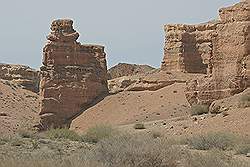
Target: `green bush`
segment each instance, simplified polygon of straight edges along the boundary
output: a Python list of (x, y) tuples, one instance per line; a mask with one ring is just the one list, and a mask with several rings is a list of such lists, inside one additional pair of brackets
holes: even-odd
[(192, 116), (197, 115), (207, 114), (209, 111), (209, 106), (207, 105), (195, 105), (191, 107), (191, 114)]
[(250, 94), (246, 94), (248, 95), (244, 95), (240, 98), (239, 107), (241, 108), (245, 108), (250, 107)]
[(110, 136), (115, 135), (115, 131), (111, 126), (101, 125), (97, 125), (97, 126), (89, 128), (85, 134), (83, 135), (82, 136), (82, 140), (86, 142), (95, 143), (99, 142), (99, 141), (104, 139), (107, 138), (112, 137)]
[(135, 130), (136, 129), (146, 129), (144, 124), (142, 123), (138, 123), (133, 126)]
[(74, 141), (79, 141), (81, 139), (79, 135), (75, 132), (68, 129), (62, 128), (64, 129), (51, 129), (46, 132), (46, 137), (47, 135), (50, 139), (54, 140), (55, 139), (66, 139)]
[(232, 149), (235, 146), (236, 142), (236, 137), (232, 136), (234, 135), (223, 133), (208, 133), (208, 134), (191, 137), (192, 138), (187, 139), (187, 144), (193, 148), (193, 149), (202, 150), (209, 150), (213, 149), (226, 150)]

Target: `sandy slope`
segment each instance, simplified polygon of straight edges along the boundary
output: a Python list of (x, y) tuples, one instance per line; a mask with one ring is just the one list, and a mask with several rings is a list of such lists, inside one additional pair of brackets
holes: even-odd
[(39, 96), (31, 91), (25, 90), (13, 84), (12, 84), (8, 81), (4, 81), (0, 80), (0, 133), (9, 134), (7, 133), (12, 133), (20, 129), (24, 129), (32, 127), (34, 123), (38, 121), (39, 101)]
[(90, 127), (94, 126), (97, 124), (122, 125), (131, 123), (140, 122), (145, 122), (153, 120), (160, 120), (166, 118), (170, 118), (187, 115), (189, 105), (184, 95), (185, 84), (179, 83), (154, 91), (138, 91), (140, 92), (132, 91), (127, 91), (123, 92), (113, 95), (108, 96), (103, 100), (96, 105), (90, 108), (83, 113), (72, 122), (71, 129), (79, 131), (83, 131)]
[(210, 132), (215, 132), (234, 133), (238, 135), (246, 136), (250, 137), (250, 108), (243, 109), (235, 109), (227, 111), (228, 116), (223, 116), (223, 114), (214, 115), (208, 114), (209, 115), (196, 116), (190, 117), (192, 116), (187, 116), (171, 119), (166, 119), (155, 121), (145, 123), (146, 129), (142, 131), (135, 130), (133, 127), (134, 124), (126, 125), (118, 127), (123, 131), (127, 131), (131, 133), (146, 132), (160, 132), (164, 135), (174, 137), (181, 136), (185, 137), (198, 134), (202, 134)]

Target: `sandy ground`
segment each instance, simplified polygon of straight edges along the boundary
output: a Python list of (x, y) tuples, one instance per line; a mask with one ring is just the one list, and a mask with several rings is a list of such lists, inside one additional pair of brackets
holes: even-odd
[[(242, 108), (233, 108), (228, 111), (226, 116), (222, 114), (216, 115), (209, 114), (200, 116), (195, 116), (191, 117), (189, 113), (190, 106), (187, 101), (184, 94), (185, 87), (185, 83), (177, 83), (163, 88), (156, 91), (126, 91), (105, 97), (104, 99), (92, 107), (88, 109), (73, 121), (71, 125), (71, 129), (81, 133), (89, 128), (99, 124), (104, 124), (113, 126), (132, 133), (137, 133), (138, 131), (133, 128), (135, 123), (144, 123), (146, 127), (145, 132), (159, 131), (166, 135), (175, 136), (186, 136), (213, 131), (231, 132), (246, 136), (250, 136), (250, 108), (240, 109)], [(6, 81), (0, 81), (0, 132), (6, 134), (15, 132), (21, 129), (29, 129), (40, 120), (38, 115), (40, 99), (38, 95), (32, 92), (25, 90)]]
[(38, 121), (39, 101), (39, 96), (31, 91), (25, 90), (21, 88), (14, 85), (7, 81), (1, 81), (0, 79), (0, 133), (8, 134), (20, 130), (30, 128)]
[(216, 132), (231, 133), (236, 134), (242, 136), (250, 137), (250, 108), (243, 109), (236, 109), (227, 111), (227, 117), (222, 114), (215, 115), (209, 114), (198, 116), (185, 116), (177, 118), (171, 119), (165, 119), (156, 121), (146, 122), (145, 124), (146, 130), (136, 130), (133, 128), (134, 124), (126, 125), (118, 127), (120, 130), (125, 131), (132, 133), (145, 132), (149, 133), (150, 132), (159, 132), (165, 136), (176, 137), (186, 137), (199, 134), (203, 134), (211, 132)]
[(188, 111), (189, 105), (184, 95), (185, 84), (173, 84), (173, 85), (166, 87), (156, 91), (141, 91), (137, 92), (129, 91), (122, 92), (117, 94), (108, 96), (103, 100), (96, 105), (90, 108), (83, 113), (72, 122), (71, 129), (76, 130), (80, 132), (85, 130), (90, 127), (94, 126), (97, 124), (104, 124), (116, 126), (117, 125), (123, 125), (138, 122), (145, 122), (155, 120), (159, 120), (167, 118), (171, 118), (188, 115)]

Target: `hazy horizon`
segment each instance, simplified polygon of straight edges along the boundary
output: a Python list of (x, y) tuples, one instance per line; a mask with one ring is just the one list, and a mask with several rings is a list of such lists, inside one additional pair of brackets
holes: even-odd
[(79, 42), (84, 43), (104, 45), (107, 54), (108, 66), (110, 67), (121, 62), (141, 64), (147, 64), (155, 67), (159, 67), (163, 56), (164, 34), (163, 29), (164, 24), (180, 23), (191, 24), (195, 24), (209, 21), (217, 18), (219, 8), (231, 5), (241, 0), (212, 0), (208, 1), (194, 0), (185, 1), (179, 0), (172, 1), (168, 0), (158, 0), (154, 1), (148, 0), (136, 0), (138, 1), (128, 0), (124, 1), (112, 0), (101, 1), (95, 0), (90, 1), (82, 0), (69, 1), (63, 0), (48, 1), (50, 0), (38, 1), (27, 0), (23, 1), (9, 0), (1, 3), (0, 10), (0, 14), (2, 17), (2, 25), (0, 29), (0, 35), (1, 39), (0, 44), (0, 63), (22, 64), (27, 65), (36, 69), (40, 67), (42, 58), (42, 49), (46, 42), (46, 35), (48, 35), (51, 21), (58, 18), (69, 18), (74, 20), (74, 27), (80, 34)]

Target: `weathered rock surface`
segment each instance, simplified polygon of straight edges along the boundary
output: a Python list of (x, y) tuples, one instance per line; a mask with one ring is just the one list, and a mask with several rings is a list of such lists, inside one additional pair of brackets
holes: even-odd
[(41, 118), (41, 127), (39, 128), (45, 129), (51, 126), (58, 127), (67, 126), (70, 122), (77, 114), (81, 113), (84, 109), (98, 98), (108, 92), (107, 85), (107, 71), (104, 47), (96, 45), (82, 45), (76, 41), (80, 35), (73, 29), (73, 21), (71, 20), (62, 19), (53, 21), (51, 25), (51, 32), (47, 38), (48, 41), (43, 50), (43, 65), (41, 68), (41, 72), (40, 93), (42, 97), (42, 101), (40, 114)]
[(154, 70), (152, 71), (147, 73), (129, 76), (126, 76), (118, 78), (113, 79), (108, 81), (108, 85), (110, 93), (117, 93), (123, 91), (155, 91), (175, 83), (186, 83), (186, 81), (190, 80), (197, 77), (197, 74), (184, 73), (180, 72), (170, 72), (159, 70)]
[(0, 79), (10, 81), (18, 85), (22, 86), (22, 88), (35, 92), (38, 92), (39, 88), (39, 72), (27, 66), (21, 65), (4, 64), (0, 64)]
[(204, 24), (194, 25), (175, 24), (177, 25), (167, 25), (164, 27), (166, 34), (164, 52), (164, 56), (162, 64), (161, 69), (168, 71), (178, 71), (192, 73), (211, 73), (211, 65), (210, 60), (212, 56), (212, 40), (215, 34), (216, 25), (219, 24), (215, 21)]
[(249, 48), (250, 44), (250, 28), (249, 15), (246, 14), (250, 12), (248, 1), (244, 1), (231, 7), (220, 9), (220, 23), (216, 27), (215, 36), (212, 41), (213, 49), (212, 48), (213, 53), (211, 59), (211, 63), (212, 71), (211, 75), (206, 78), (202, 78), (192, 81), (188, 83), (186, 96), (190, 103), (193, 104), (201, 103), (204, 104), (211, 104), (215, 100), (225, 98), (241, 92), (250, 86), (250, 52)]
[(205, 77), (200, 77), (187, 83), (187, 87), (186, 96), (190, 104), (210, 104), (215, 100), (231, 96), (242, 91), (250, 86), (250, 35), (250, 23), (249, 18), (250, 12), (249, 5), (249, 1), (243, 1), (235, 5), (227, 8), (223, 8), (219, 10), (220, 19), (217, 21), (209, 22), (205, 24), (195, 25), (165, 25), (166, 37), (165, 54), (162, 66), (162, 70), (173, 71), (179, 71), (195, 73), (203, 73), (208, 75)]
[(243, 91), (243, 92), (227, 98), (214, 101), (210, 106), (209, 109), (210, 113), (219, 113), (226, 112), (226, 111), (235, 109), (244, 108), (250, 107), (250, 88), (247, 89)]
[(133, 75), (146, 73), (155, 69), (155, 68), (152, 67), (148, 65), (143, 65), (131, 64), (123, 63), (119, 63), (119, 64), (109, 69), (108, 72), (109, 77), (107, 78), (112, 79), (117, 78), (125, 76), (129, 76)]

